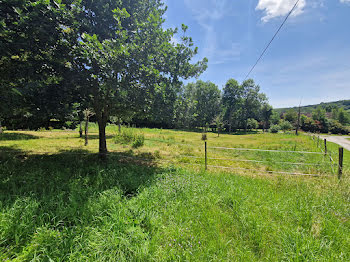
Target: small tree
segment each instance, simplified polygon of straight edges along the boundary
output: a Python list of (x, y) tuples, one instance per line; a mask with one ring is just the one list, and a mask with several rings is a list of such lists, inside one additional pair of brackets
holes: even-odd
[(222, 130), (225, 124), (225, 122), (223, 120), (223, 116), (224, 115), (221, 114), (217, 115), (214, 119), (214, 120), (213, 124), (216, 125), (217, 129), (217, 132), (219, 138), (220, 133)]
[(284, 120), (282, 120), (279, 126), (280, 126), (281, 130), (285, 132), (293, 129), (293, 125), (288, 121)]
[(122, 121), (120, 117), (116, 116), (110, 116), (110, 120), (112, 123), (113, 124), (118, 125), (118, 132), (121, 133), (121, 123)]

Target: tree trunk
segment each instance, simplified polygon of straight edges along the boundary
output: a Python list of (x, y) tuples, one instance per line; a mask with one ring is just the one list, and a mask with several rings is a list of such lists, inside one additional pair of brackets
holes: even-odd
[(4, 133), (3, 132), (3, 130), (1, 120), (0, 122), (0, 134)]
[(81, 139), (83, 136), (82, 123), (82, 121), (80, 121), (79, 130), (79, 135)]
[(118, 123), (118, 132), (121, 133), (121, 121), (119, 118)]
[(99, 157), (101, 160), (105, 160), (107, 156), (107, 152), (106, 135), (106, 131), (105, 133), (107, 121), (102, 117), (102, 119), (98, 119), (99, 135)]
[(88, 131), (89, 117), (87, 117), (85, 124), (85, 146), (89, 145), (88, 144)]

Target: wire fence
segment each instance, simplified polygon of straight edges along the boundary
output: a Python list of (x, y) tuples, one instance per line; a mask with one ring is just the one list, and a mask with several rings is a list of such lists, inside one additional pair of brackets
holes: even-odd
[[(338, 169), (338, 177), (341, 178), (343, 167), (342, 161), (335, 162), (335, 152), (327, 148), (327, 141), (324, 142), (324, 148), (321, 147), (320, 139), (310, 135), (310, 138), (317, 143), (317, 148), (322, 152), (281, 150), (276, 150), (249, 148), (238, 148), (230, 147), (208, 146), (206, 141), (204, 147), (167, 140), (147, 139), (153, 141), (184, 146), (199, 149), (201, 156), (187, 154), (178, 154), (168, 159), (162, 156), (145, 158), (145, 157), (132, 156), (122, 155), (126, 152), (118, 151), (111, 151), (109, 157), (149, 162), (169, 163), (179, 165), (194, 166), (206, 169), (222, 169), (236, 171), (287, 175), (321, 177), (328, 177), (334, 175)], [(57, 146), (45, 145), (44, 150), (26, 151), (21, 153), (30, 154), (52, 154), (87, 155), (97, 154), (99, 152), (82, 152), (85, 150), (90, 149), (83, 146), (75, 147), (65, 147), (61, 149)], [(244, 159), (244, 152), (257, 154), (262, 153), (262, 155), (256, 155), (253, 157), (266, 158), (266, 154), (278, 154), (278, 156), (267, 159)], [(224, 157), (216, 157), (218, 151), (238, 152), (240, 158)], [(291, 161), (280, 161), (283, 155), (298, 154), (297, 160), (304, 160), (295, 162)], [(312, 162), (304, 161), (308, 159), (306, 156), (322, 156), (322, 158)], [(15, 150), (2, 150), (0, 153), (16, 153)], [(208, 148), (210, 152), (215, 157), (208, 157)], [(250, 164), (247, 166), (241, 166), (236, 163)], [(49, 148), (53, 148), (60, 151), (48, 151)], [(278, 170), (271, 170), (274, 166)], [(290, 170), (293, 166), (298, 168)], [(190, 159), (195, 161), (188, 161)], [(316, 159), (309, 159), (310, 161)]]

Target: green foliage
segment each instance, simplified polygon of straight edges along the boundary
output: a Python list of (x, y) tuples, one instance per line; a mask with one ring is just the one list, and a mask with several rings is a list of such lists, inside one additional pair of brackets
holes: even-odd
[(249, 130), (256, 129), (260, 126), (259, 125), (258, 121), (252, 118), (249, 118), (247, 121), (247, 129)]
[(261, 112), (263, 123), (263, 127), (264, 129), (268, 128), (269, 124), (270, 124), (270, 120), (273, 114), (273, 110), (272, 106), (266, 103), (265, 103), (262, 105)]
[(345, 125), (350, 124), (350, 113), (346, 112), (343, 107), (338, 110), (337, 118), (339, 122), (343, 125)]
[(346, 135), (350, 133), (350, 129), (349, 128), (342, 125), (339, 121), (335, 120), (330, 120), (329, 123), (329, 132), (331, 132), (333, 134), (341, 134)]
[(190, 83), (183, 87), (183, 90), (181, 96), (178, 101), (178, 105), (176, 111), (176, 126), (183, 126), (191, 128), (202, 127), (206, 127), (206, 125), (211, 124), (216, 116), (220, 113), (220, 102), (221, 96), (219, 88), (214, 84), (210, 82), (204, 82), (200, 80), (195, 83)]
[(133, 149), (134, 148), (138, 148), (143, 146), (144, 144), (144, 142), (145, 138), (143, 134), (136, 134), (134, 137), (132, 144)]
[(272, 125), (269, 130), (270, 133), (278, 133), (280, 129), (281, 129), (279, 125)]
[(278, 125), (280, 120), (280, 116), (278, 112), (275, 110), (273, 110), (271, 117), (271, 123), (274, 125)]
[(294, 109), (289, 109), (284, 115), (284, 119), (289, 122), (293, 124), (295, 124), (297, 122), (298, 114)]
[(312, 118), (317, 121), (324, 122), (326, 119), (326, 110), (319, 106), (319, 107), (316, 108), (312, 113)]
[[(225, 114), (224, 119), (228, 124), (230, 129), (243, 128), (247, 130), (248, 118), (260, 119), (262, 114), (261, 110), (263, 106), (267, 101), (266, 95), (260, 92), (260, 87), (251, 79), (246, 80), (240, 86), (237, 81), (233, 79), (229, 79), (224, 88), (223, 99), (223, 105)], [(271, 109), (265, 108), (268, 112)], [(271, 114), (267, 113), (266, 117)]]
[(72, 101), (72, 92), (68, 91), (67, 82), (71, 81), (73, 76), (71, 68), (67, 67), (67, 63), (72, 63), (72, 48), (78, 41), (77, 36), (69, 31), (74, 15), (74, 8), (69, 8), (70, 4), (75, 5), (79, 2), (72, 0), (69, 5), (58, 1), (44, 1), (40, 0), (26, 1), (19, 1), (5, 0), (0, 2), (0, 28), (1, 42), (0, 47), (1, 51), (0, 68), (0, 97), (5, 97), (0, 104), (0, 118), (4, 117), (4, 123), (12, 128), (27, 128), (36, 129), (43, 126), (48, 128), (50, 118), (56, 118), (64, 122), (69, 112)]
[(307, 132), (316, 132), (318, 128), (316, 125), (315, 121), (311, 118), (304, 115), (301, 115), (301, 129)]

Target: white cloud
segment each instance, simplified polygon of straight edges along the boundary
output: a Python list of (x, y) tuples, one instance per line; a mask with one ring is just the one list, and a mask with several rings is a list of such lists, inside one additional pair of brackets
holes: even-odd
[(350, 0), (340, 0), (341, 3), (350, 3)]
[[(258, 10), (263, 11), (265, 15), (260, 19), (264, 22), (268, 22), (271, 19), (282, 16), (286, 16), (292, 8), (296, 2), (295, 0), (259, 0), (257, 7), (256, 5), (256, 10)], [(291, 16), (297, 16), (303, 13), (304, 9), (306, 5), (306, 0), (300, 0), (297, 6), (293, 12)], [(350, 0), (340, 0), (343, 1), (350, 1)]]

